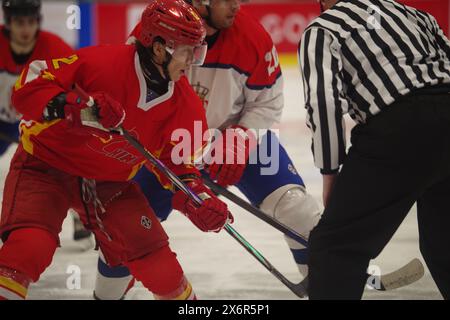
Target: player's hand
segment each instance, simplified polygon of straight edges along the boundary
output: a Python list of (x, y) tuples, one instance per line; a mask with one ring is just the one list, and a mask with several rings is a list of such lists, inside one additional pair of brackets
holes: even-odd
[(215, 153), (212, 158), (213, 163), (208, 167), (207, 171), (209, 172), (211, 179), (216, 180), (218, 184), (224, 187), (238, 183), (242, 177), (248, 161), (249, 156), (254, 149), (256, 148), (257, 142), (256, 138), (252, 131), (244, 127), (235, 125), (228, 128), (222, 132), (222, 147), (214, 148), (214, 143), (220, 143), (220, 141), (216, 142), (213, 142), (213, 149)]
[[(123, 122), (125, 118), (125, 111), (119, 102), (116, 101), (107, 94), (105, 93), (95, 93), (91, 95), (95, 103), (95, 107), (89, 107), (86, 100), (85, 102), (79, 95), (74, 92), (67, 92), (65, 93), (61, 93), (56, 96), (48, 103), (43, 116), (44, 120), (51, 121), (57, 119), (65, 119), (69, 122), (71, 127), (79, 127), (83, 125), (83, 121), (89, 120), (97, 122), (107, 129), (113, 129), (119, 127)], [(86, 113), (82, 116), (81, 114), (85, 108), (91, 108), (88, 113)], [(89, 114), (89, 119), (81, 119), (87, 115), (86, 114)]]
[(181, 212), (189, 218), (195, 226), (196, 225), (201, 230), (205, 232), (219, 232), (226, 223), (232, 223), (234, 220), (232, 215), (228, 210), (227, 205), (223, 202), (210, 190), (202, 183), (200, 179), (197, 179), (188, 183), (189, 188), (197, 194), (203, 201), (202, 205), (198, 207), (183, 191), (177, 191), (172, 198), (172, 204), (173, 208)]
[(73, 129), (82, 127), (81, 118), (81, 110), (88, 107), (85, 102), (80, 96), (73, 92), (64, 92), (57, 95), (50, 100), (44, 110), (43, 115), (43, 119), (47, 121), (51, 121), (59, 119), (63, 119), (67, 120), (69, 129)]
[(117, 128), (122, 125), (126, 115), (125, 111), (121, 104), (105, 93), (96, 93), (91, 95), (98, 109), (98, 121), (104, 128), (111, 129)]

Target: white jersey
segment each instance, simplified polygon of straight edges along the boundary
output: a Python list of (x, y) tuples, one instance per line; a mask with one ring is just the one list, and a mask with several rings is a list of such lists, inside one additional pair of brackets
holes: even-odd
[(18, 75), (9, 73), (4, 70), (0, 70), (0, 120), (6, 122), (13, 123), (19, 121), (20, 116), (15, 110), (12, 106), (11, 101), (11, 97), (12, 89), (17, 79)]
[(283, 80), (276, 50), (269, 35), (259, 23), (245, 13), (240, 11), (236, 17), (234, 25), (230, 28), (219, 32), (215, 39), (209, 39), (208, 53), (204, 65), (200, 67), (194, 65), (188, 74), (188, 79), (196, 92), (204, 102), (209, 127), (223, 129), (231, 125), (241, 125), (248, 128), (261, 129), (268, 129), (276, 122), (280, 120), (284, 104), (283, 89)]

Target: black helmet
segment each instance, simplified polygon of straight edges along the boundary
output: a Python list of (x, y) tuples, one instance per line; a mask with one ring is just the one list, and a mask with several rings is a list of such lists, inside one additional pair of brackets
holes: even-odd
[(2, 7), (6, 21), (9, 23), (12, 16), (34, 16), (40, 19), (41, 0), (2, 0)]

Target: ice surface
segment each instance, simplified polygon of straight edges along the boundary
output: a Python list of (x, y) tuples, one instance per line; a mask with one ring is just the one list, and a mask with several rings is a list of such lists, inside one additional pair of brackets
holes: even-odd
[[(225, 232), (218, 234), (206, 234), (199, 231), (182, 215), (174, 212), (164, 225), (171, 239), (171, 247), (178, 255), (179, 259), (199, 298), (204, 299), (296, 299), (296, 296), (287, 289)], [(96, 270), (97, 254), (92, 250), (83, 253), (77, 244), (71, 240), (73, 227), (71, 219), (66, 219), (61, 236), (62, 247), (57, 250), (52, 264), (41, 277), (39, 282), (31, 286), (29, 299), (91, 299)], [(310, 149), (310, 135), (305, 123), (305, 111), (302, 104), (302, 95), (298, 71), (294, 69), (284, 70), (285, 81), (286, 106), (281, 124), (277, 126), (280, 130), (280, 137), (307, 185), (308, 191), (320, 201), (321, 179), (318, 171), (313, 165)], [(281, 234), (245, 211), (231, 204), (230, 207), (235, 217), (234, 227), (264, 255), (267, 259), (292, 280), (300, 280), (296, 267)], [(415, 207), (383, 252), (372, 264), (378, 265), (385, 274), (402, 266), (415, 256), (423, 260), (418, 249), (418, 236)], [(369, 299), (442, 299), (427, 269), (424, 278), (412, 285), (389, 292), (377, 292), (367, 289), (364, 298)], [(66, 272), (74, 265), (81, 269), (81, 289), (68, 290), (66, 283), (70, 275)], [(152, 296), (138, 283), (130, 292), (127, 299), (152, 299)], [(0, 160), (0, 173), (1, 189), (14, 149), (10, 148), (8, 154)]]

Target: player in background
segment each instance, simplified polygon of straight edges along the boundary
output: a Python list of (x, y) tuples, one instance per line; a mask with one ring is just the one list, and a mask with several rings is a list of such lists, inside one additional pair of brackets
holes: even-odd
[[(191, 2), (206, 22), (208, 50), (205, 62), (202, 66), (193, 66), (187, 75), (191, 84), (203, 101), (209, 127), (228, 132), (239, 137), (234, 145), (224, 138), (223, 149), (220, 153), (223, 158), (206, 168), (211, 177), (224, 186), (235, 185), (254, 205), (307, 238), (310, 232), (320, 219), (321, 211), (316, 201), (306, 191), (304, 183), (293, 163), (273, 132), (269, 131), (262, 137), (258, 136), (259, 146), (252, 142), (257, 138), (250, 129), (269, 129), (280, 119), (284, 105), (283, 90), (283, 79), (276, 50), (270, 36), (258, 22), (240, 8), (242, 0), (195, 0)], [(124, 268), (110, 269), (99, 258), (99, 269), (95, 290), (95, 296), (100, 299), (118, 299), (122, 297), (132, 278)], [(160, 220), (165, 220), (171, 211), (171, 194), (160, 188), (160, 193), (154, 192), (157, 182), (156, 176), (144, 169), (138, 173), (136, 178)], [(303, 276), (307, 276), (307, 247), (289, 238), (285, 237), (300, 272)], [(257, 163), (248, 163), (248, 159), (257, 154), (266, 154), (272, 147), (270, 163), (279, 170), (264, 175), (264, 170), (268, 167), (258, 155)], [(228, 164), (224, 158), (229, 154), (235, 160)], [(138, 35), (140, 28), (139, 24), (131, 34)], [(241, 156), (246, 157), (243, 162), (235, 161)]]
[[(73, 49), (58, 36), (46, 31), (40, 29), (42, 17), (41, 14), (41, 0), (2, 0), (2, 6), (3, 14), (5, 21), (5, 25), (0, 27), (0, 158), (6, 152), (11, 144), (16, 145), (19, 133), (18, 127), (20, 115), (16, 111), (11, 103), (11, 91), (14, 84), (25, 65), (31, 61), (48, 59), (54, 57), (69, 56)], [(77, 215), (73, 215), (74, 225), (74, 232), (73, 236), (76, 241), (90, 238), (90, 232), (85, 229), (82, 224)]]
[(61, 39), (55, 35), (46, 31), (40, 30), (41, 20), (41, 0), (2, 0), (2, 6), (5, 25), (0, 27), (0, 131), (1, 135), (0, 140), (0, 156), (3, 155), (11, 144), (11, 140), (18, 140), (18, 123), (20, 116), (11, 104), (11, 91), (14, 84), (25, 65), (31, 61), (36, 60), (44, 60), (54, 56), (68, 56), (74, 50)]
[[(201, 133), (207, 129), (205, 115), (200, 101), (182, 73), (192, 63), (202, 63), (206, 49), (204, 44), (205, 31), (202, 20), (191, 6), (180, 0), (156, 0), (146, 7), (142, 16), (142, 28), (135, 46), (124, 45), (92, 47), (79, 50), (69, 57), (49, 60), (34, 61), (24, 69), (14, 87), (12, 103), (24, 115), (20, 124), (21, 142), (12, 161), (5, 186), (0, 227), (0, 234), (5, 242), (0, 251), (0, 297), (11, 299), (25, 299), (29, 283), (37, 281), (51, 261), (59, 241), (58, 236), (69, 206), (77, 210), (85, 224), (93, 231), (106, 260), (111, 266), (124, 265), (159, 299), (194, 299), (195, 295), (168, 243), (168, 238), (151, 208), (136, 183), (130, 180), (146, 162), (144, 157), (120, 135), (84, 125), (81, 113), (87, 111), (87, 101), (73, 87), (77, 85), (85, 90), (96, 102), (95, 114), (102, 128), (112, 129), (123, 126), (184, 181), (205, 201), (201, 206), (195, 206), (186, 195), (161, 176), (161, 182), (174, 193), (172, 206), (182, 212), (203, 231), (218, 231), (232, 218), (225, 204), (202, 184), (198, 170), (191, 165), (175, 164), (171, 156), (171, 151), (177, 143), (171, 137), (174, 130), (183, 129), (193, 135), (194, 127), (199, 126)], [(191, 152), (185, 152), (182, 157), (191, 157)]]

